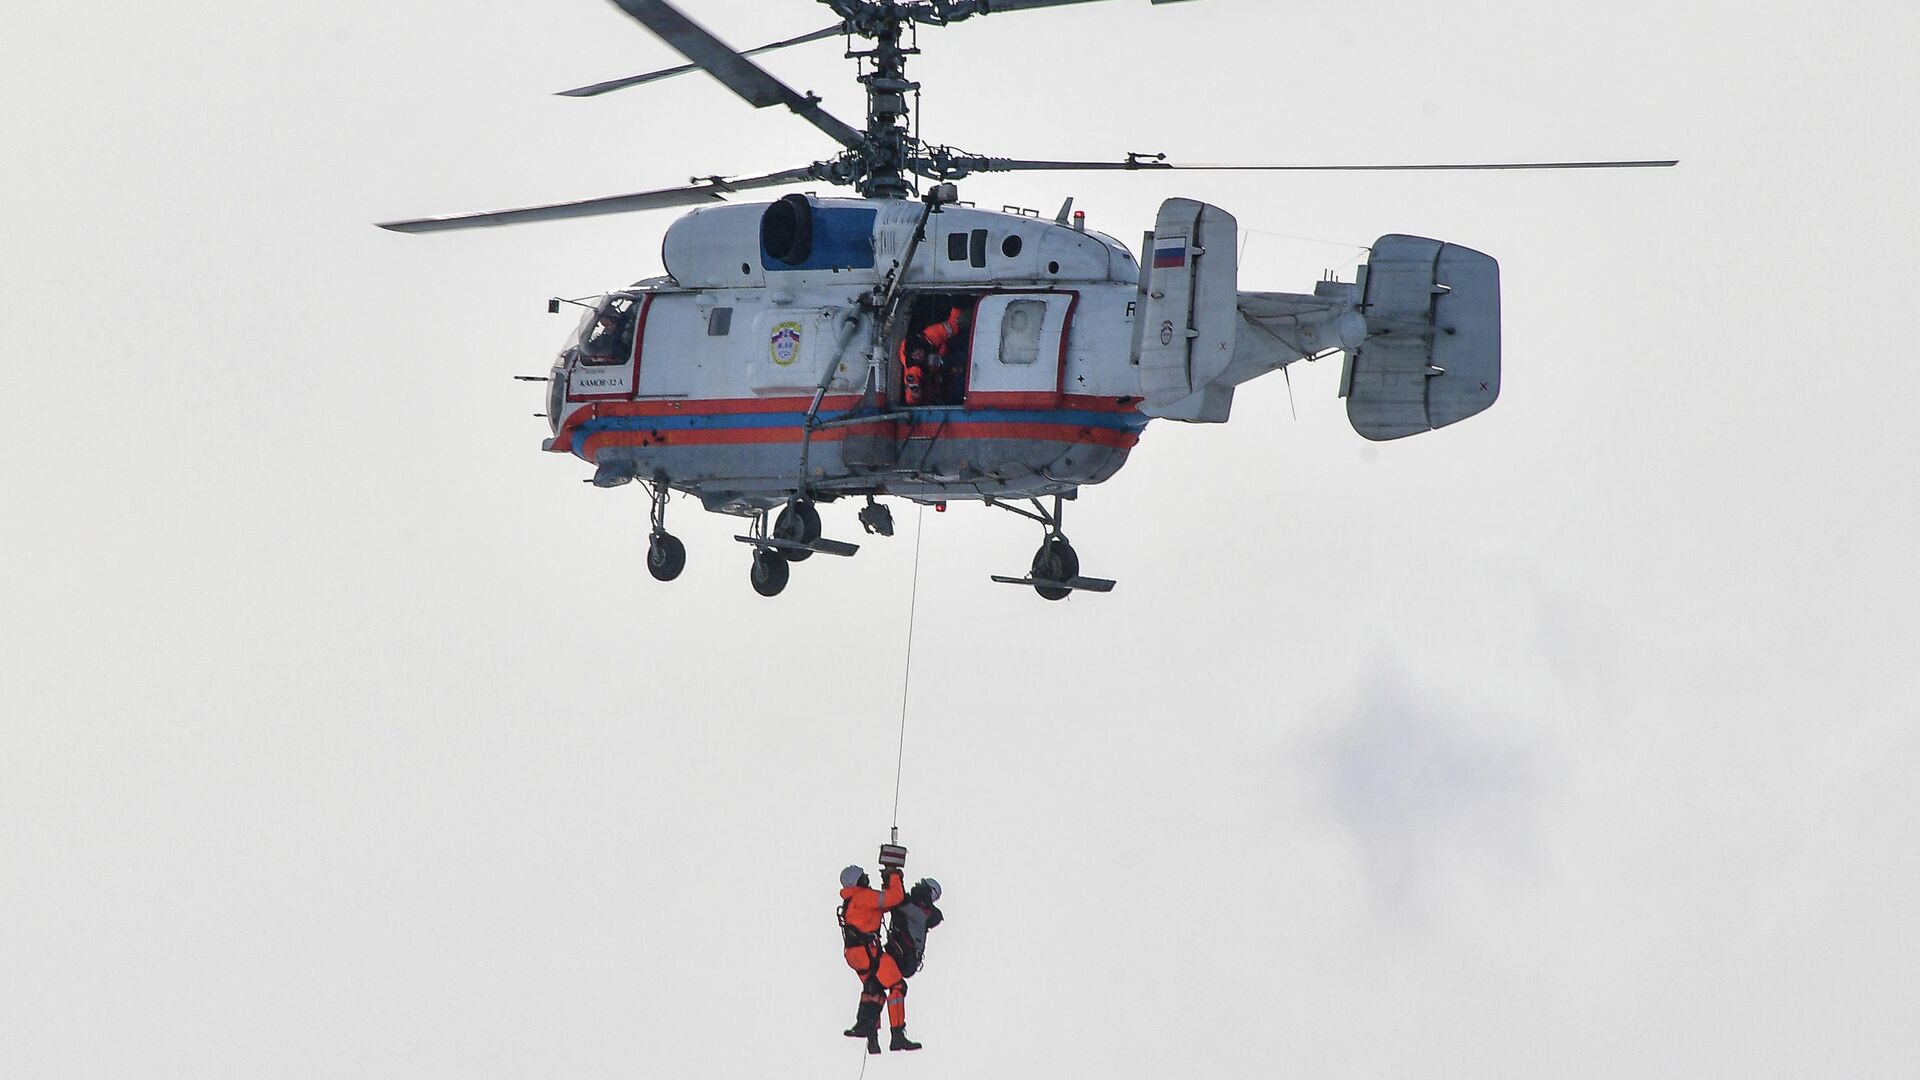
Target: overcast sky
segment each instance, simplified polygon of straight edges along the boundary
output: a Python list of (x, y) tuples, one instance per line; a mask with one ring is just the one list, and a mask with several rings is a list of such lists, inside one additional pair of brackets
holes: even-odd
[[(987, 580), (1027, 566), (1038, 530), (974, 505), (926, 515), (901, 822), (914, 872), (942, 879), (948, 915), (908, 1004), (924, 1053), (871, 1062), (868, 1075), (1056, 1077), (1908, 1077), (1920, 1072), (1920, 881), (1914, 296), (1918, 3), (1311, 4), (1117, 1), (982, 19), (922, 37), (928, 137), (990, 155), (1288, 162), (1681, 157), (1679, 170), (1581, 174), (1048, 176), (967, 180), (962, 195), (986, 206), (1077, 207), (1131, 245), (1169, 195), (1216, 202), (1249, 229), (1244, 288), (1302, 292), (1388, 231), (1436, 236), (1492, 253), (1503, 265), (1506, 383), (1492, 411), (1439, 433), (1375, 446), (1347, 428), (1331, 362), (1243, 387), (1228, 426), (1152, 425), (1125, 470), (1069, 509), (1083, 569), (1120, 587), (1055, 605)], [(808, 561), (777, 600), (752, 594), (735, 522), (672, 506), (689, 569), (669, 586), (645, 574), (645, 497), (582, 485), (586, 464), (542, 453), (541, 389), (508, 377), (543, 371), (573, 320), (543, 305), (655, 274), (669, 212), (419, 238), (378, 232), (370, 221), (606, 194), (806, 164), (831, 144), (778, 109), (756, 113), (703, 75), (586, 102), (549, 92), (674, 63), (674, 54), (599, 0), (131, 4), (14, 0), (0, 47), (0, 338), (7, 356), (0, 690), (0, 1074), (10, 1077), (854, 1077), (854, 996), (832, 921), (838, 870), (886, 838), (915, 525), (904, 504), (894, 539), (860, 537), (848, 503), (826, 508), (827, 534), (864, 542), (857, 559)], [(806, 0), (686, 0), (697, 19), (744, 47), (832, 22)], [(775, 55), (768, 67), (857, 121), (857, 91), (832, 42)]]

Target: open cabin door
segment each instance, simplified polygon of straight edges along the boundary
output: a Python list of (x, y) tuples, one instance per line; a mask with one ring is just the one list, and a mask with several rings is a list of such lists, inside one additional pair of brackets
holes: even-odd
[(652, 297), (616, 296), (607, 298), (583, 319), (575, 345), (568, 350), (567, 401), (631, 400), (636, 394), (638, 387), (637, 355)]
[(1064, 348), (1077, 295), (1070, 292), (1000, 293), (982, 297), (978, 305), (972, 341), (967, 401), (968, 408), (995, 407), (1056, 408), (1060, 400)]

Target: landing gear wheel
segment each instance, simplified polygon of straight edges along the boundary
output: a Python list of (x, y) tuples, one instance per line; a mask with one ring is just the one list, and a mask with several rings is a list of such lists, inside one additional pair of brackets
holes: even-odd
[(788, 561), (778, 552), (771, 550), (755, 550), (750, 575), (750, 580), (755, 591), (763, 596), (770, 597), (780, 594), (788, 584), (790, 576)]
[(647, 553), (647, 567), (651, 575), (658, 580), (663, 582), (675, 580), (684, 569), (686, 558), (684, 544), (677, 538), (667, 533), (656, 533), (651, 536)]
[[(800, 500), (787, 505), (776, 518), (772, 532), (773, 538), (805, 544), (811, 544), (822, 536), (822, 524), (818, 511), (810, 501)], [(780, 549), (779, 553), (787, 562), (799, 562), (811, 557), (813, 551), (805, 550)]]
[[(1076, 553), (1064, 536), (1052, 536), (1045, 541), (1034, 557), (1031, 568), (1034, 579), (1065, 582), (1079, 575), (1079, 565)], [(1034, 590), (1045, 599), (1055, 601), (1064, 599), (1071, 593), (1071, 589), (1058, 586), (1036, 585)]]

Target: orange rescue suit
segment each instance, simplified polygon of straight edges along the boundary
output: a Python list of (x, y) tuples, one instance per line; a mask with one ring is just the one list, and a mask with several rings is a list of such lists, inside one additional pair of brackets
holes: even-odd
[(906, 894), (898, 874), (887, 874), (884, 879), (884, 892), (867, 887), (855, 886), (841, 889), (840, 895), (843, 901), (841, 918), (845, 943), (844, 957), (849, 966), (862, 980), (862, 1002), (872, 1002), (875, 1009), (885, 1000), (893, 1027), (904, 1025), (904, 1000), (906, 983), (894, 959), (881, 948), (880, 935), (883, 914), (905, 902)]
[(898, 874), (888, 874), (884, 881), (885, 892), (858, 885), (842, 889), (840, 895), (844, 903), (843, 925), (875, 938), (876, 946), (884, 912), (890, 911), (904, 902), (906, 894)]
[[(930, 352), (944, 361), (947, 357), (947, 350), (954, 337), (959, 334), (963, 310), (955, 306), (944, 321), (927, 326), (918, 335), (927, 342)], [(903, 339), (899, 347), (899, 357), (903, 371), (904, 395), (906, 405), (915, 406), (923, 404), (925, 374), (921, 366), (910, 358), (907, 339)]]
[(962, 313), (959, 308), (952, 308), (946, 320), (928, 327), (922, 331), (922, 337), (926, 340), (933, 351), (945, 358), (948, 345), (959, 332)]

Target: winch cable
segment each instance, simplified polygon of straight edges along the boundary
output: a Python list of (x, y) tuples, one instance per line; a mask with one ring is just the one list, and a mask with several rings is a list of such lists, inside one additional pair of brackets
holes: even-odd
[(924, 528), (925, 503), (921, 503), (916, 518), (916, 531), (908, 627), (907, 632), (896, 764), (896, 775), (891, 825), (893, 840), (897, 842), (899, 809), (904, 757), (904, 742), (908, 713), (915, 621), (917, 613), (917, 590), (921, 545)]
[[(917, 611), (917, 592), (921, 545), (924, 528), (925, 504), (919, 504), (915, 529), (915, 544), (905, 656), (896, 760), (896, 773), (890, 835), (892, 842), (898, 843), (898, 819), (904, 758), (904, 742), (910, 693), (914, 630)], [(862, 1080), (870, 1057), (862, 1043), (860, 1050), (860, 1070), (858, 1076)]]

